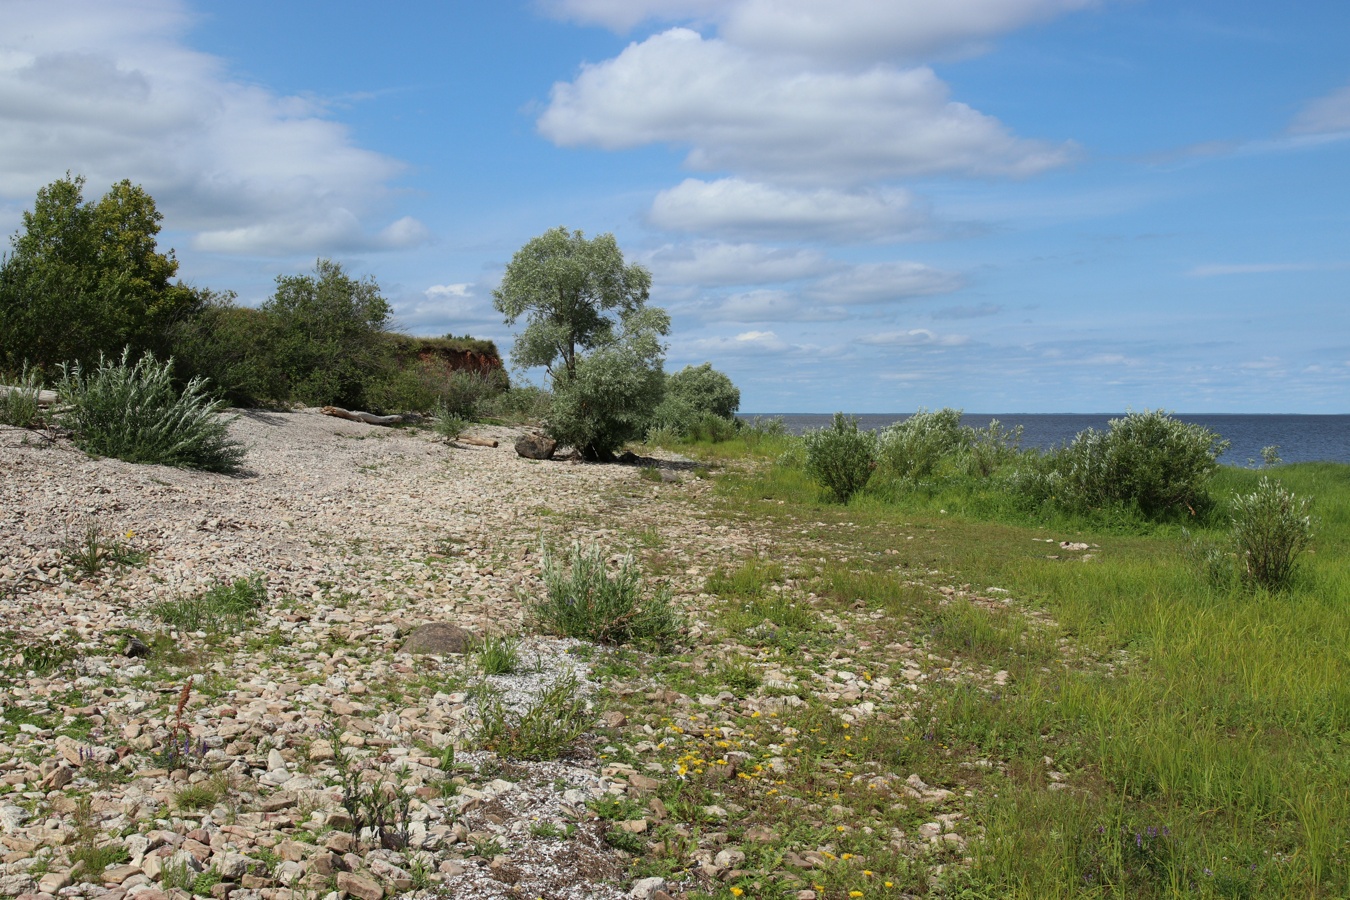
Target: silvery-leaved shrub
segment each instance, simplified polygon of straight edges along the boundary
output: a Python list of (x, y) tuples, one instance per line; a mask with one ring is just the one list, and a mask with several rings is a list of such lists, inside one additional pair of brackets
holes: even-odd
[(1234, 495), (1231, 505), (1232, 537), (1242, 579), (1250, 585), (1274, 590), (1285, 586), (1290, 581), (1301, 553), (1307, 549), (1313, 536), (1313, 519), (1310, 513), (1311, 501), (1307, 498), (1298, 498), (1278, 482), (1268, 478), (1262, 478), (1252, 493)]
[(877, 465), (877, 438), (874, 432), (858, 430), (857, 418), (835, 413), (831, 426), (806, 432), (803, 439), (805, 451), (805, 471), (808, 476), (823, 486), (836, 501), (845, 503), (866, 485)]
[(1107, 432), (1090, 428), (1078, 434), (1072, 442), (1043, 458), (1036, 474), (1023, 480), (1029, 490), (1062, 506), (1084, 512), (1119, 506), (1136, 506), (1146, 517), (1159, 518), (1174, 514), (1195, 515), (1209, 505), (1208, 483), (1218, 466), (1217, 460), (1230, 443), (1203, 426), (1182, 422), (1161, 411), (1146, 411), (1110, 420)]
[(541, 551), (545, 595), (529, 604), (532, 615), (544, 629), (562, 635), (610, 645), (632, 644), (658, 649), (674, 645), (682, 629), (681, 617), (672, 602), (669, 591), (663, 589), (648, 593), (644, 589), (641, 575), (632, 557), (624, 555), (611, 570), (605, 553), (597, 546), (584, 547), (575, 541), (564, 566), (546, 544)]
[(161, 363), (149, 352), (133, 365), (126, 350), (117, 363), (101, 357), (96, 369), (86, 372), (80, 364), (63, 365), (58, 392), (66, 408), (61, 415), (61, 425), (71, 431), (75, 444), (88, 453), (138, 463), (158, 464), (223, 473), (237, 472), (245, 455), (244, 446), (228, 436), (228, 419), (220, 415), (225, 403), (210, 399), (203, 380), (192, 378), (181, 391), (172, 384), (172, 360)]
[(950, 408), (935, 411), (919, 410), (908, 418), (885, 428), (878, 437), (878, 466), (890, 477), (918, 480), (933, 474), (945, 458), (954, 457), (967, 449), (973, 441), (973, 430), (960, 425), (962, 411)]

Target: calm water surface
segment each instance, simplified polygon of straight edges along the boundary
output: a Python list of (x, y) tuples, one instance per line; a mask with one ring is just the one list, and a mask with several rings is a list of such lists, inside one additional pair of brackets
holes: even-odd
[[(1325, 461), (1350, 462), (1350, 415), (1257, 415), (1235, 414), (1176, 414), (1176, 418), (1208, 428), (1231, 442), (1231, 449), (1219, 460), (1225, 464), (1243, 466), (1251, 462), (1260, 465), (1262, 447), (1278, 445), (1284, 462)], [(1022, 447), (1048, 449), (1070, 440), (1079, 432), (1089, 427), (1105, 430), (1109, 420), (1124, 414), (967, 414), (962, 417), (963, 424), (982, 429), (994, 418), (1007, 426), (1022, 425), (1024, 429)], [(758, 414), (762, 416), (780, 416), (789, 430), (796, 433), (830, 424), (832, 416), (825, 414)], [(858, 416), (860, 427), (878, 429), (907, 418), (910, 414), (863, 414)], [(740, 417), (751, 421), (755, 414), (746, 414)]]

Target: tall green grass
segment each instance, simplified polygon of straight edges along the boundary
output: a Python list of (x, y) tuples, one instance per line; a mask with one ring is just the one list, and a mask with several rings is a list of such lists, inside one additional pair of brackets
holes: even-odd
[[(1350, 897), (1350, 466), (1326, 463), (1286, 465), (1260, 472), (1222, 467), (1206, 485), (1214, 507), (1200, 515), (1153, 522), (1124, 509), (1078, 513), (1028, 508), (995, 480), (956, 475), (869, 488), (844, 508), (818, 502), (818, 491), (790, 454), (722, 477), (722, 495), (734, 513), (783, 522), (786, 542), (807, 522), (852, 561), (824, 565), (812, 588), (825, 600), (883, 610), (892, 630), (938, 654), (1011, 671), (1014, 677), (998, 691), (962, 686), (929, 688), (909, 723), (875, 751), (899, 771), (946, 771), (967, 780), (975, 760), (994, 759), (1000, 768), (982, 777), (970, 808), (986, 837), (973, 843), (974, 866), (953, 875), (941, 890), (966, 897)], [(1288, 585), (1279, 591), (1208, 580), (1186, 559), (1182, 527), (1215, 541), (1227, 537), (1233, 495), (1252, 491), (1263, 474), (1316, 503), (1317, 534)], [(940, 596), (924, 582), (999, 586), (1016, 609)], [(1094, 544), (1089, 560), (1045, 542), (1047, 537)], [(1067, 789), (1049, 791), (1044, 756), (1067, 775)]]

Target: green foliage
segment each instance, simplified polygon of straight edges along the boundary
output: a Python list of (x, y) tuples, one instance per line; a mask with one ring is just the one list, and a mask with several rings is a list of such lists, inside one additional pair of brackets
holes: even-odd
[(552, 378), (553, 400), (548, 423), (551, 436), (594, 460), (606, 460), (624, 443), (644, 435), (665, 388), (661, 364), (666, 346), (659, 339), (669, 333), (670, 317), (661, 309), (647, 306), (651, 276), (641, 265), (625, 265), (614, 237), (608, 233), (587, 241), (582, 232), (556, 228), (530, 241), (513, 257), (494, 296), (494, 305), (510, 325), (524, 315), (529, 320), (515, 342), (511, 357), (521, 368), (544, 366)]
[(617, 645), (630, 643), (659, 649), (672, 645), (682, 631), (682, 623), (667, 591), (657, 591), (649, 596), (644, 594), (641, 576), (631, 556), (623, 557), (614, 571), (610, 572), (604, 553), (596, 546), (586, 547), (573, 543), (566, 571), (546, 545), (541, 552), (546, 595), (530, 604), (531, 615), (548, 631), (599, 643)]
[(667, 376), (664, 398), (652, 417), (658, 427), (685, 434), (693, 441), (706, 440), (713, 442), (727, 440), (735, 435), (736, 427), (735, 412), (739, 408), (740, 392), (726, 375), (713, 369), (709, 362), (697, 367), (689, 366)]
[(1313, 522), (1310, 512), (1310, 499), (1297, 497), (1278, 482), (1263, 477), (1251, 493), (1234, 495), (1231, 504), (1232, 537), (1244, 582), (1273, 590), (1285, 587), (1291, 579), (1299, 556), (1310, 544), (1313, 533)]
[(1146, 411), (1110, 421), (1107, 433), (1090, 428), (1078, 434), (1070, 444), (1040, 458), (1030, 457), (1014, 480), (1016, 487), (1034, 503), (1048, 502), (1066, 508), (1084, 512), (1122, 506), (1135, 506), (1145, 517), (1156, 519), (1185, 514), (1196, 515), (1209, 507), (1207, 483), (1218, 467), (1217, 459), (1230, 443), (1202, 426), (1182, 422), (1161, 411)]
[(476, 655), (479, 666), (485, 675), (507, 675), (516, 673), (521, 669), (520, 639), (512, 636), (498, 636), (488, 635), (478, 649)]
[(0, 366), (16, 370), (26, 361), (49, 372), (64, 361), (86, 361), (130, 347), (135, 351), (164, 350), (162, 338), (168, 327), (200, 302), (197, 293), (180, 283), (171, 283), (179, 265), (172, 252), (157, 253), (156, 240), (162, 218), (149, 194), (125, 180), (116, 184), (96, 203), (83, 201), (84, 178), (67, 176), (39, 189), (33, 211), (24, 211), (22, 228), (11, 238), (12, 252), (0, 262)]
[(569, 671), (558, 677), (539, 695), (519, 710), (509, 709), (498, 694), (489, 693), (480, 699), (480, 725), (475, 737), (478, 746), (510, 758), (534, 760), (555, 759), (573, 750), (581, 738), (595, 723), (596, 715), (586, 700), (577, 677)]
[(463, 434), (470, 424), (468, 420), (452, 412), (448, 408), (442, 407), (437, 414), (434, 427), (437, 434), (449, 442), (454, 442)]
[(636, 264), (626, 266), (613, 234), (603, 234), (588, 241), (581, 232), (559, 227), (531, 240), (514, 255), (494, 296), (494, 306), (511, 325), (524, 315), (528, 325), (516, 339), (511, 358), (522, 368), (542, 366), (556, 376), (555, 368), (574, 374), (580, 352), (611, 344), (615, 338), (615, 320), (606, 313), (616, 311), (621, 321), (644, 310), (652, 280), (646, 269)]
[(0, 424), (23, 428), (34, 428), (42, 423), (39, 396), (44, 384), (40, 371), (25, 365), (17, 381), (6, 394), (0, 397)]
[(178, 391), (171, 377), (171, 362), (159, 364), (149, 352), (132, 366), (128, 349), (115, 364), (101, 357), (97, 368), (88, 374), (79, 363), (63, 367), (58, 392), (68, 408), (61, 416), (61, 424), (72, 431), (76, 444), (87, 452), (135, 463), (158, 464), (226, 473), (236, 472), (244, 459), (244, 446), (228, 437), (228, 420), (219, 415), (224, 405), (208, 398), (204, 382), (194, 378)]
[(573, 371), (561, 371), (554, 380), (553, 401), (548, 420), (548, 433), (559, 443), (574, 447), (588, 460), (608, 460), (625, 442), (642, 438), (650, 424), (652, 412), (660, 401), (664, 385), (658, 349), (648, 345), (652, 342), (640, 337), (634, 342), (621, 342), (599, 349), (577, 360)]
[(877, 438), (873, 432), (859, 432), (856, 418), (836, 413), (831, 426), (811, 431), (804, 436), (806, 474), (826, 489), (835, 500), (844, 504), (866, 485), (877, 463)]
[(276, 345), (277, 329), (275, 318), (260, 310), (235, 305), (231, 294), (207, 293), (195, 314), (177, 323), (170, 331), (169, 340), (173, 348), (176, 374), (181, 381), (198, 378), (209, 381), (213, 393), (233, 406), (247, 407), (286, 401), (290, 398), (288, 377), (281, 364)]
[(449, 373), (440, 386), (440, 402), (452, 413), (471, 420), (481, 417), (490, 400), (507, 389), (505, 373), (500, 370), (494, 370), (494, 374), (488, 375), (468, 370), (460, 370)]
[(228, 626), (235, 626), (253, 616), (266, 603), (267, 595), (266, 583), (260, 573), (228, 583), (222, 582), (199, 594), (154, 604), (149, 611), (162, 621), (186, 631), (222, 631)]
[(513, 386), (485, 401), (479, 410), (483, 416), (499, 419), (512, 423), (527, 424), (535, 424), (547, 418), (552, 404), (552, 397), (551, 393), (538, 387), (527, 385)]
[(320, 258), (312, 275), (278, 276), (274, 295), (261, 306), (273, 323), (272, 348), (279, 369), (287, 379), (290, 396), (312, 405), (335, 405), (358, 409), (364, 405), (368, 378), (388, 367), (388, 346), (382, 338), (392, 310), (372, 277), (357, 281), (346, 274), (339, 263)]
[(933, 412), (922, 409), (905, 420), (885, 428), (877, 438), (878, 468), (887, 476), (917, 480), (932, 475), (945, 457), (954, 456), (966, 450), (973, 441), (972, 431), (960, 425), (962, 411), (950, 408), (946, 408)]
[(88, 577), (93, 577), (106, 567), (137, 566), (143, 564), (147, 555), (130, 549), (117, 538), (107, 538), (97, 526), (91, 525), (86, 530), (80, 540), (67, 541), (62, 549), (67, 561), (78, 571)]

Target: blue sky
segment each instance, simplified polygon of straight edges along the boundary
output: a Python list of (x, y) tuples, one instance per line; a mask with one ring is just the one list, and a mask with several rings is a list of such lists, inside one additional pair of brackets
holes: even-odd
[(1120, 0), (546, 0), (514, 3), (0, 0), (0, 230), (12, 234), (38, 188), (69, 170), (87, 176), (92, 197), (123, 177), (145, 185), (166, 215), (160, 244), (176, 248), (184, 279), (261, 303), (278, 274), (305, 271), (322, 255), (378, 280), (405, 331), (490, 337), (509, 350), (511, 333), (491, 307), (491, 292), (512, 253), (554, 225), (616, 235), (627, 256), (653, 270), (653, 300), (673, 313), (668, 368), (710, 361), (739, 384), (745, 411), (888, 412), (949, 405), (975, 412), (1098, 412), (1161, 407), (1183, 412), (1350, 412), (1350, 4)]

